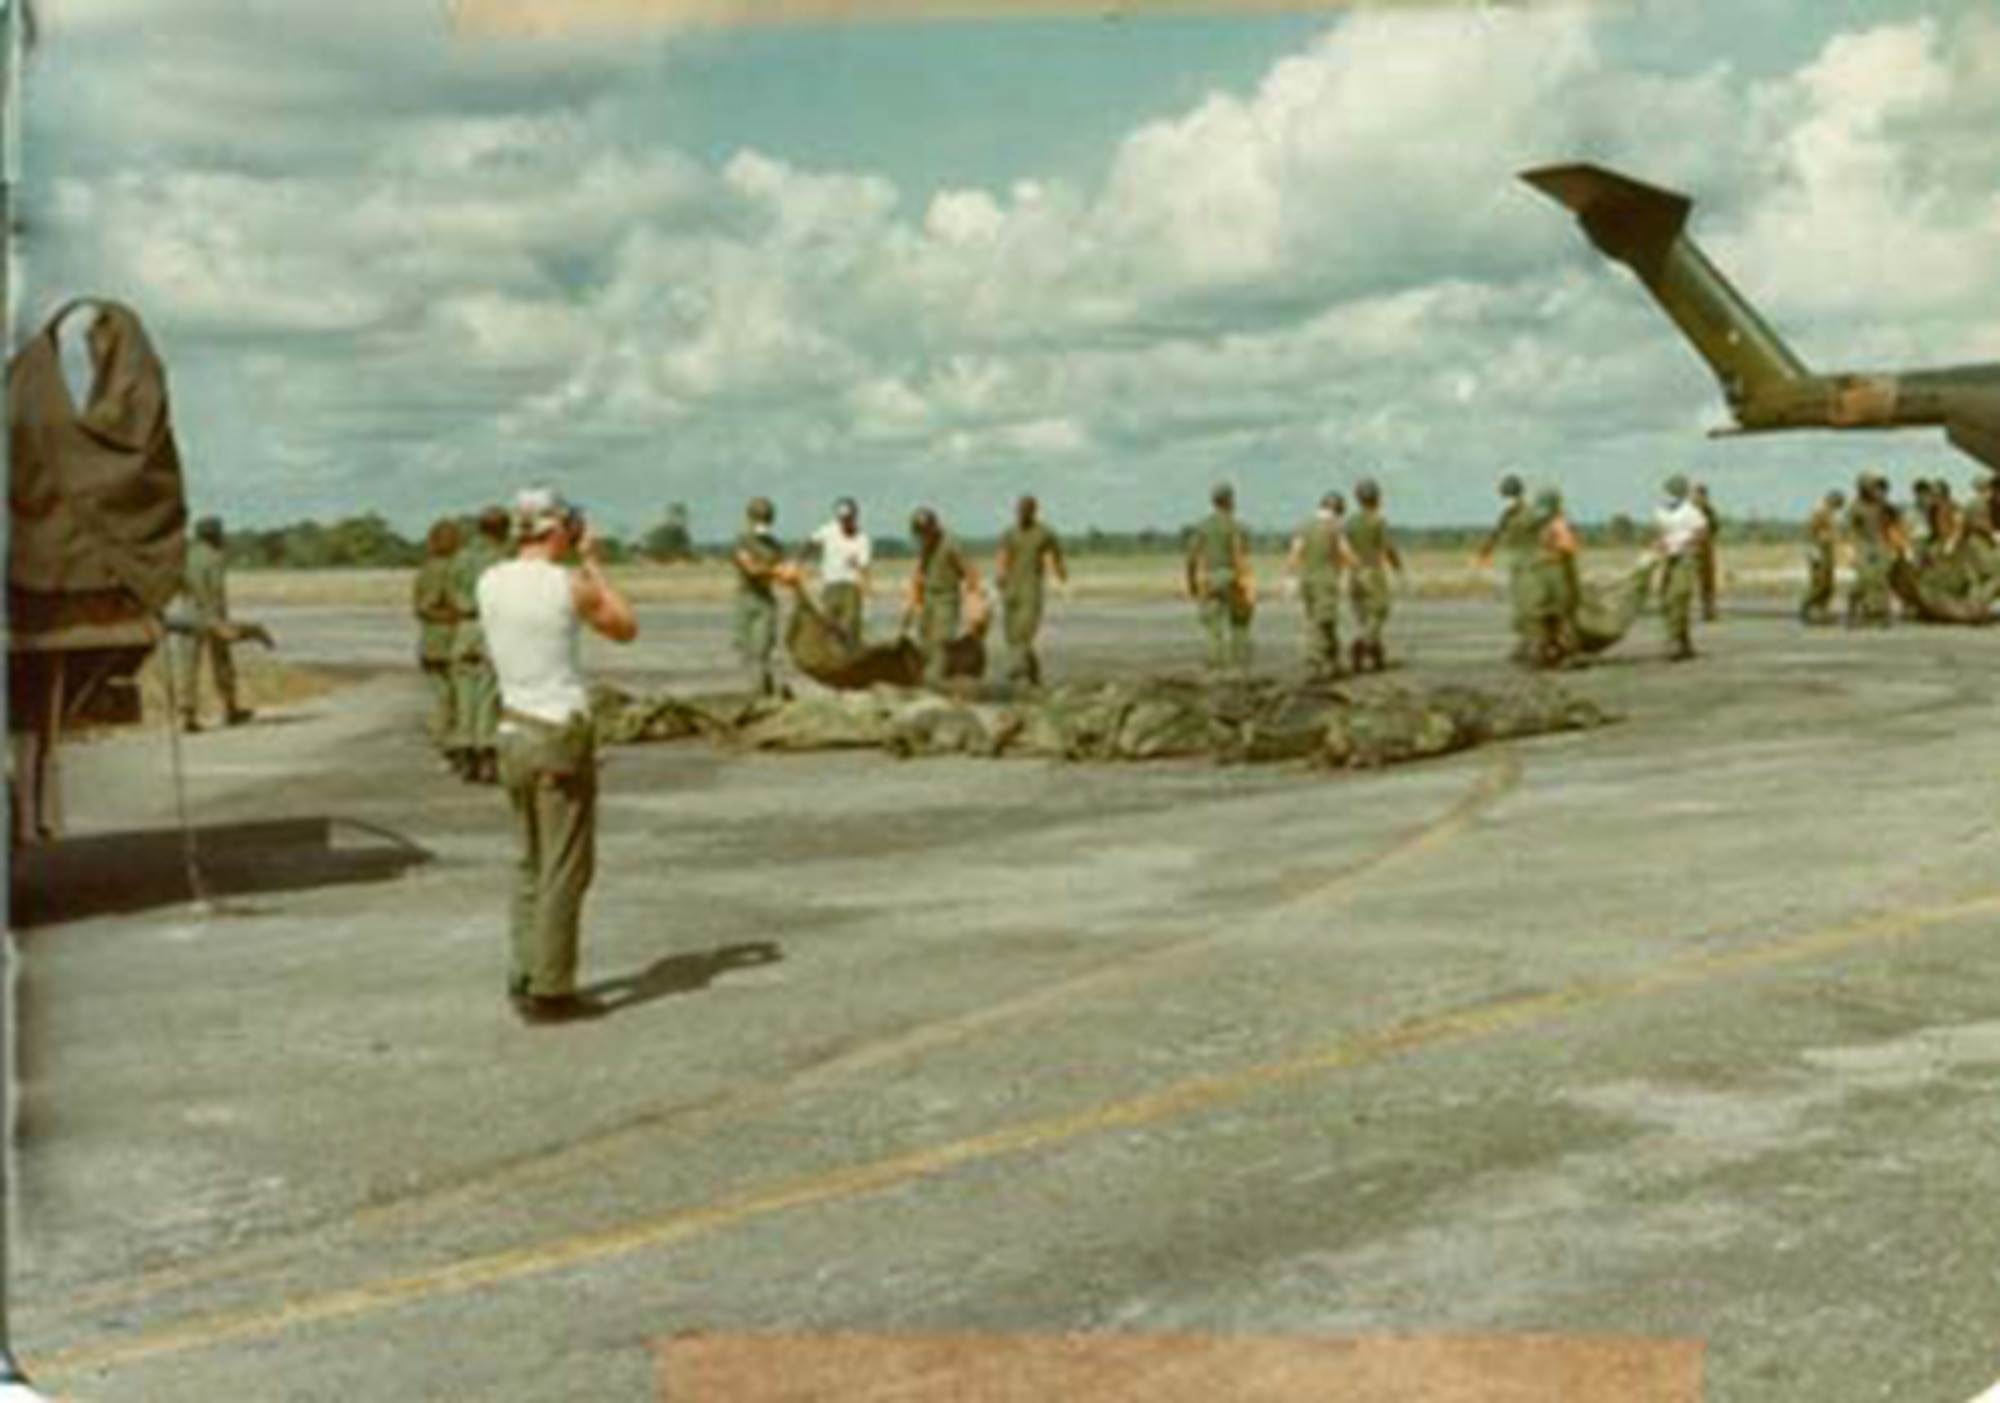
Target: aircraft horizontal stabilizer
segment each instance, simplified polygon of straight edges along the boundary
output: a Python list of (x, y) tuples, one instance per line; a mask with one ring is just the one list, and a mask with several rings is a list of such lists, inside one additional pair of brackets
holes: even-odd
[(1521, 179), (1576, 214), (1591, 242), (1603, 254), (1624, 263), (1649, 278), (1657, 276), (1672, 245), (1684, 230), (1694, 203), (1687, 196), (1655, 187), (1593, 164), (1574, 164), (1539, 168), (1522, 173)]

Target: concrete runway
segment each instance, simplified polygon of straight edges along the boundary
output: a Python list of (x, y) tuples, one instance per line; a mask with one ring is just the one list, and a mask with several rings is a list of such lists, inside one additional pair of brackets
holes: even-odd
[[(212, 910), (103, 911), (25, 933), (25, 1085), (14, 1338), (43, 1385), (89, 1400), (614, 1400), (658, 1397), (648, 1342), (679, 1331), (1201, 1332), (1321, 1335), (1516, 1333), (1701, 1339), (1712, 1400), (1969, 1400), (2000, 1376), (2000, 897), (1994, 635), (1914, 628), (1870, 636), (1801, 629), (1772, 609), (1708, 629), (1702, 663), (1665, 665), (1655, 625), (1567, 685), (1620, 711), (1622, 725), (1370, 776), (1171, 765), (1082, 769), (1034, 762), (727, 756), (692, 745), (611, 754), (585, 963), (626, 1007), (594, 1025), (524, 1030), (501, 999), (508, 841), (502, 800), (445, 777), (422, 746), (418, 678), (389, 671), (299, 712), (186, 744), (198, 824), (333, 823), (240, 831), (262, 844)], [(78, 837), (164, 828), (174, 814), (163, 735), (79, 747), (69, 771)], [(1186, 667), (1198, 650), (1184, 610), (1137, 605), (1062, 618), (1049, 657), (1055, 671)], [(1494, 678), (1506, 640), (1497, 607), (1420, 602), (1391, 623), (1411, 677)], [(595, 654), (637, 683), (707, 686), (727, 661), (720, 613), (652, 610), (632, 655)], [(298, 660), (397, 666), (410, 642), (395, 616), (300, 610), (268, 618)], [(1289, 611), (1263, 619), (1268, 666), (1293, 664)]]

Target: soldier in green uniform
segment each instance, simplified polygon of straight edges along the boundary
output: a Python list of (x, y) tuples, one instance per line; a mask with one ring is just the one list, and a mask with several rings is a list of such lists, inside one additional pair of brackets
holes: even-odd
[(1693, 643), (1692, 624), (1699, 588), (1700, 544), (1707, 532), (1707, 518), (1693, 500), (1687, 477), (1676, 473), (1665, 482), (1666, 503), (1656, 513), (1655, 555), (1663, 562), (1662, 597), (1671, 661), (1692, 660), (1696, 655)]
[(182, 591), (168, 609), (168, 626), (174, 637), (172, 665), (181, 728), (189, 733), (199, 730), (199, 690), (201, 658), (208, 658), (227, 726), (246, 723), (253, 714), (238, 703), (236, 672), (231, 651), (222, 521), (211, 516), (197, 522), (185, 555)]
[(1828, 493), (1807, 524), (1809, 589), (1801, 606), (1801, 620), (1808, 624), (1827, 624), (1832, 622), (1832, 606), (1835, 594), (1841, 529), (1841, 517), (1846, 500), (1842, 492), (1836, 490)]
[(1303, 526), (1292, 542), (1286, 569), (1299, 588), (1305, 622), (1305, 657), (1309, 674), (1314, 681), (1334, 680), (1344, 675), (1340, 633), (1343, 579), (1354, 562), (1345, 536), (1345, 500), (1338, 492), (1329, 492), (1322, 498), (1315, 516)]
[(1719, 565), (1717, 546), (1720, 518), (1712, 503), (1705, 483), (1695, 483), (1692, 490), (1691, 501), (1704, 518), (1707, 525), (1697, 547), (1697, 585), (1702, 619), (1707, 623), (1718, 619)]
[(738, 654), (748, 673), (753, 691), (764, 697), (778, 693), (774, 663), (779, 631), (779, 608), (776, 586), (797, 581), (797, 570), (786, 561), (785, 550), (775, 533), (775, 507), (769, 499), (761, 496), (748, 502), (745, 527), (734, 543), (732, 559), (737, 575), (736, 614)]
[(1390, 568), (1401, 574), (1403, 563), (1382, 510), (1380, 488), (1372, 479), (1361, 479), (1353, 490), (1361, 509), (1349, 530), (1349, 543), (1355, 563), (1351, 577), (1350, 594), (1358, 636), (1351, 646), (1354, 672), (1386, 668), (1383, 634), (1391, 608)]
[(1890, 627), (1892, 620), (1890, 573), (1899, 548), (1900, 526), (1888, 497), (1888, 480), (1877, 475), (1863, 473), (1857, 481), (1857, 496), (1846, 517), (1848, 530), (1854, 545), (1855, 574), (1848, 598), (1847, 621), (1850, 627)]
[(1189, 532), (1185, 576), (1187, 595), (1196, 602), (1209, 642), (1209, 667), (1216, 676), (1247, 676), (1251, 663), (1251, 628), (1255, 605), (1255, 588), (1250, 563), (1248, 538), (1236, 520), (1234, 490), (1226, 483), (1211, 490), (1212, 513)]
[(479, 620), (477, 586), (480, 575), (507, 555), (510, 519), (506, 509), (488, 506), (477, 518), (475, 535), (457, 552), (452, 569), (452, 602), (458, 617), (453, 639), (452, 664), (455, 727), (450, 756), (460, 775), (469, 782), (498, 784), (496, 731), (500, 712), (497, 685)]
[(980, 580), (975, 566), (932, 509), (924, 507), (913, 513), (910, 525), (918, 553), (909, 584), (904, 623), (906, 632), (914, 621), (924, 659), (925, 680), (934, 684), (945, 680), (947, 645), (960, 637), (965, 619), (965, 600), (980, 600)]
[(1500, 516), (1475, 559), (1480, 569), (1490, 568), (1497, 553), (1505, 551), (1513, 626), (1517, 639), (1515, 660), (1533, 662), (1539, 655), (1540, 623), (1537, 609), (1538, 585), (1535, 573), (1541, 529), (1537, 509), (1526, 501), (1525, 485), (1520, 477), (1509, 473), (1499, 483), (1499, 492), (1504, 504)]
[(432, 706), (426, 726), (431, 744), (442, 753), (450, 746), (455, 727), (452, 673), (452, 647), (458, 618), (452, 592), (453, 563), (460, 544), (460, 531), (455, 521), (443, 520), (434, 523), (427, 536), (427, 557), (414, 578), (411, 603), (419, 628), (419, 662), (432, 694)]
[(1017, 503), (1015, 523), (1002, 535), (995, 564), (995, 577), (1003, 605), (1010, 680), (1030, 686), (1040, 686), (1043, 674), (1035, 643), (1043, 617), (1046, 576), (1052, 572), (1063, 589), (1068, 589), (1068, 571), (1058, 536), (1039, 518), (1038, 501), (1032, 496), (1022, 496)]
[(1995, 595), (2000, 593), (2000, 552), (1996, 552), (1996, 534), (2000, 532), (2000, 511), (1996, 511), (1994, 488), (2000, 477), (1988, 477), (1974, 480), (1960, 522), (1959, 557), (1970, 589), (1990, 608)]
[(1561, 494), (1554, 489), (1543, 489), (1526, 513), (1526, 531), (1531, 542), (1521, 601), (1529, 623), (1527, 661), (1538, 667), (1557, 668), (1572, 665), (1582, 657), (1582, 645), (1578, 636), (1577, 617), (1583, 596), (1579, 562), (1580, 543), (1564, 512)]

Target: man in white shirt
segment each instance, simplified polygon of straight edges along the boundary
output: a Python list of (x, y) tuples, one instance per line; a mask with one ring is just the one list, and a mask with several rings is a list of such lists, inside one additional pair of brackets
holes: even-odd
[(581, 907), (593, 874), (597, 787), (593, 721), (580, 663), (580, 626), (620, 643), (636, 638), (637, 623), (629, 601), (604, 574), (598, 543), (575, 508), (544, 488), (522, 492), (513, 506), (516, 556), (484, 571), (477, 583), (479, 614), (502, 705), (497, 735), (499, 778), (510, 799), (519, 851), (511, 918), (512, 956), (508, 992), (518, 1012), (529, 1023), (556, 1023), (596, 1016), (607, 1010), (576, 992)]
[(1692, 640), (1692, 616), (1698, 585), (1700, 550), (1709, 530), (1708, 518), (1691, 498), (1687, 477), (1676, 474), (1665, 483), (1667, 503), (1656, 511), (1657, 538), (1654, 552), (1664, 563), (1662, 593), (1671, 657), (1674, 662), (1695, 658)]
[(872, 558), (872, 539), (860, 529), (858, 504), (852, 498), (841, 498), (835, 505), (835, 518), (812, 534), (809, 545), (818, 552), (822, 610), (829, 621), (857, 646), (861, 642), (865, 624), (865, 602), (870, 589)]

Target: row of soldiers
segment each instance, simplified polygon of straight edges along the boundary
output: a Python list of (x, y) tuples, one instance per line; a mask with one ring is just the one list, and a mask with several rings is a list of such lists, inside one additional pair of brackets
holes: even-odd
[[(1291, 588), (1303, 598), (1307, 621), (1308, 661), (1316, 677), (1333, 677), (1345, 671), (1340, 639), (1342, 603), (1353, 609), (1356, 635), (1347, 658), (1356, 672), (1386, 667), (1384, 631), (1391, 607), (1390, 572), (1404, 568), (1375, 482), (1364, 479), (1353, 488), (1358, 510), (1350, 522), (1343, 495), (1330, 492), (1293, 542), (1287, 565)], [(752, 501), (731, 555), (737, 578), (737, 647), (756, 689), (774, 691), (780, 588), (803, 589), (808, 568), (818, 562), (820, 611), (853, 646), (863, 642), (873, 552), (853, 499), (841, 499), (833, 520), (812, 534), (799, 552), (790, 552), (776, 533), (774, 504), (762, 496)], [(1209, 640), (1209, 666), (1220, 677), (1247, 673), (1257, 598), (1249, 534), (1237, 519), (1234, 488), (1224, 483), (1211, 492), (1211, 513), (1188, 533), (1183, 585)], [(918, 643), (930, 682), (944, 678), (951, 644), (969, 635), (984, 637), (991, 610), (977, 564), (932, 508), (920, 507), (909, 520), (915, 558), (905, 591), (900, 630)], [(1010, 682), (1032, 687), (1044, 680), (1038, 646), (1050, 578), (1066, 593), (1069, 577), (1060, 538), (1041, 518), (1037, 499), (1023, 496), (999, 543), (992, 572), (1001, 606)]]
[[(850, 497), (836, 502), (833, 519), (815, 531), (797, 551), (789, 550), (777, 533), (775, 505), (762, 496), (748, 503), (745, 524), (731, 549), (736, 578), (736, 639), (738, 652), (756, 691), (775, 693), (780, 587), (803, 591), (808, 569), (817, 566), (818, 605), (828, 623), (850, 648), (865, 643), (874, 556), (873, 542), (861, 526), (859, 505)], [(984, 638), (991, 612), (977, 563), (932, 507), (916, 508), (909, 523), (915, 559), (904, 592), (899, 631), (914, 638), (923, 656), (926, 680), (943, 680), (950, 645), (969, 634)], [(1043, 677), (1038, 648), (1049, 579), (1067, 592), (1068, 568), (1059, 536), (1041, 519), (1038, 499), (1023, 495), (1016, 504), (1014, 520), (1000, 538), (992, 576), (1001, 601), (1010, 681), (1038, 687)]]
[[(1887, 477), (1865, 472), (1858, 478), (1852, 504), (1840, 490), (1829, 492), (1808, 523), (1808, 588), (1799, 611), (1807, 624), (1831, 624), (1843, 538), (1852, 545), (1853, 577), (1846, 603), (1846, 623), (1851, 627), (1888, 627), (1894, 618), (1892, 578), (1900, 565), (1925, 573), (1939, 592), (1963, 601), (1968, 617), (1983, 617), (2000, 594), (2000, 475), (1983, 475), (1975, 480), (1962, 506), (1944, 480), (1917, 479), (1912, 488), (1914, 511), (1907, 514), (1893, 498)], [(1922, 536), (1912, 538), (1911, 515), (1922, 528)]]
[(1538, 668), (1575, 665), (1596, 645), (1616, 641), (1649, 588), (1652, 570), (1656, 567), (1671, 659), (1679, 661), (1694, 659), (1693, 624), (1697, 611), (1706, 622), (1716, 620), (1719, 572), (1716, 542), (1721, 522), (1705, 485), (1675, 473), (1665, 481), (1642, 587), (1637, 577), (1630, 584), (1631, 607), (1622, 616), (1599, 623), (1595, 640), (1585, 621), (1586, 590), (1580, 571), (1580, 538), (1566, 516), (1560, 491), (1545, 487), (1530, 498), (1522, 478), (1511, 474), (1501, 479), (1502, 512), (1475, 558), (1480, 569), (1490, 567), (1498, 555), (1506, 559), (1518, 661)]

